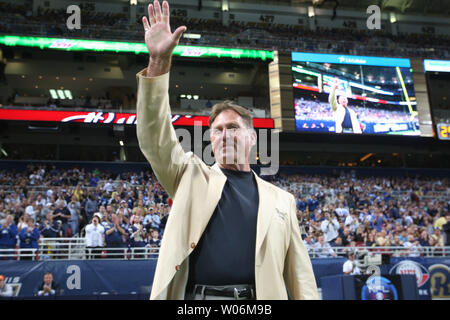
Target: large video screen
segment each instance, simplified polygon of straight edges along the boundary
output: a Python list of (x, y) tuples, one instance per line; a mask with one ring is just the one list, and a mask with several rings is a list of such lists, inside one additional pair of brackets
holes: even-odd
[(434, 124), (436, 127), (437, 138), (444, 140), (450, 140), (450, 64), (450, 60), (424, 60), (424, 68), (426, 75), (430, 106)]
[(420, 136), (419, 122), (411, 68), (409, 59), (322, 54), (292, 52), (292, 68), (296, 131), (337, 133), (342, 134), (386, 134)]

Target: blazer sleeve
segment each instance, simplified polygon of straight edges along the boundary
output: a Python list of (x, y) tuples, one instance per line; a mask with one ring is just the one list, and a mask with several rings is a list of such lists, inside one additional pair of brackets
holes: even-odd
[(332, 88), (332, 89), (329, 95), (329, 103), (331, 106), (333, 111), (336, 111), (338, 106), (338, 103), (336, 98), (336, 94), (337, 88)]
[(290, 242), (285, 262), (284, 271), (284, 277), (291, 299), (300, 300), (317, 300), (319, 299), (317, 287), (312, 265), (306, 248), (301, 237), (298, 219), (297, 220), (295, 201), (292, 195), (291, 202), (290, 217), (291, 229)]
[(169, 73), (164, 74), (156, 77), (146, 77), (146, 70), (143, 70), (137, 74), (138, 89), (137, 98), (137, 135), (139, 146), (144, 155), (151, 165), (156, 177), (171, 197), (175, 195), (179, 183), (187, 165), (191, 153), (185, 153), (177, 137), (171, 122), (171, 113), (169, 103)]

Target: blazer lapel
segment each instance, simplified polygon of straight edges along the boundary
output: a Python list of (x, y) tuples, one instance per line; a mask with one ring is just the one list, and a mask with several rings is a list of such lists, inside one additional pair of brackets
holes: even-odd
[(257, 223), (256, 249), (256, 253), (258, 253), (269, 228), (271, 220), (273, 216), (271, 208), (273, 208), (274, 204), (271, 198), (272, 192), (268, 186), (267, 186), (265, 181), (260, 178), (255, 172), (254, 174), (256, 179), (259, 196), (259, 201)]
[(205, 203), (203, 208), (203, 212), (200, 219), (198, 223), (194, 224), (193, 235), (195, 239), (199, 240), (205, 229), (220, 199), (222, 194), (223, 188), (227, 179), (220, 169), (218, 164), (216, 162), (211, 168), (207, 190), (207, 194), (203, 195)]

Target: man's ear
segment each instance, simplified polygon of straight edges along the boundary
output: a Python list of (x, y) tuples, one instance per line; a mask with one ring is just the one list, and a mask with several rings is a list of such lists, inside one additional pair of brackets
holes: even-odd
[(256, 132), (253, 128), (251, 129), (250, 130), (250, 141), (251, 147), (255, 146), (257, 141), (257, 136)]

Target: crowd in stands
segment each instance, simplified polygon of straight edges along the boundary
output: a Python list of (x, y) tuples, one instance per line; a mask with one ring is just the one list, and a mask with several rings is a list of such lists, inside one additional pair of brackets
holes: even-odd
[[(96, 169), (90, 172), (82, 168), (59, 169), (51, 165), (30, 165), (26, 171), (0, 170), (0, 249), (37, 248), (38, 242), (44, 238), (73, 237), (85, 237), (87, 246), (95, 250), (106, 248), (158, 247), (163, 236), (172, 201), (151, 172), (113, 174)], [(436, 247), (436, 255), (443, 254), (443, 245), (449, 245), (450, 215), (449, 178), (383, 177), (358, 177), (353, 173), (330, 175), (288, 175), (281, 173), (266, 180), (294, 194), (297, 200), (298, 216), (306, 247), (320, 252), (320, 257), (337, 256), (332, 247), (405, 247), (411, 249), (412, 254), (420, 254), (420, 247)]]
[[(355, 111), (359, 120), (365, 123), (399, 123), (411, 121), (409, 111), (397, 111), (378, 108), (366, 107), (360, 107), (352, 105), (347, 106)], [(296, 120), (311, 120), (334, 121), (334, 114), (329, 103), (325, 103), (318, 100), (305, 100), (301, 98), (299, 99), (295, 99), (295, 116)], [(417, 115), (416, 117), (415, 117), (418, 122)]]
[[(443, 255), (442, 247), (450, 245), (450, 214), (449, 179), (407, 177), (358, 177), (353, 173), (343, 173), (330, 176), (292, 175), (280, 175), (272, 182), (297, 196), (298, 217), (304, 232), (304, 242), (308, 250), (314, 249), (319, 252), (319, 257), (337, 256), (338, 251), (332, 247), (397, 247), (408, 248), (408, 256), (420, 256), (424, 247), (433, 247), (435, 255)], [(305, 197), (305, 192), (310, 195)]]
[[(396, 56), (415, 56), (432, 58), (436, 57), (445, 58), (449, 56), (450, 37), (444, 35), (401, 33), (395, 36), (383, 30), (360, 30), (354, 27), (345, 25), (341, 27), (327, 28), (318, 26), (315, 31), (301, 25), (294, 25), (267, 23), (262, 21), (257, 23), (253, 22), (231, 21), (226, 27), (219, 20), (190, 18), (172, 15), (171, 24), (173, 28), (183, 25), (187, 25), (189, 32), (202, 33), (202, 39), (188, 39), (182, 38), (180, 44), (191, 44), (244, 47), (267, 49), (283, 48), (288, 50), (299, 51), (328, 52), (358, 54), (372, 54)], [(127, 15), (121, 13), (117, 14), (97, 12), (91, 8), (81, 8), (83, 13), (82, 20), (83, 27), (79, 30), (70, 30), (65, 27), (67, 16), (66, 11), (61, 9), (47, 9), (39, 8), (34, 16), (28, 7), (6, 3), (0, 3), (0, 33), (49, 36), (56, 36), (76, 38), (115, 40), (142, 41), (143, 33), (140, 16), (136, 18), (136, 23), (130, 24)]]
[(159, 247), (169, 212), (169, 198), (154, 176), (148, 172), (120, 174), (119, 180), (112, 180), (113, 175), (99, 171), (87, 172), (83, 169), (58, 170), (54, 167), (31, 166), (28, 172), (15, 174), (4, 170), (0, 172), (0, 249), (29, 248), (38, 248), (38, 241), (43, 238), (86, 237), (87, 242), (92, 240), (89, 226), (96, 220), (103, 229), (100, 242), (93, 247), (119, 248), (138, 247)]

